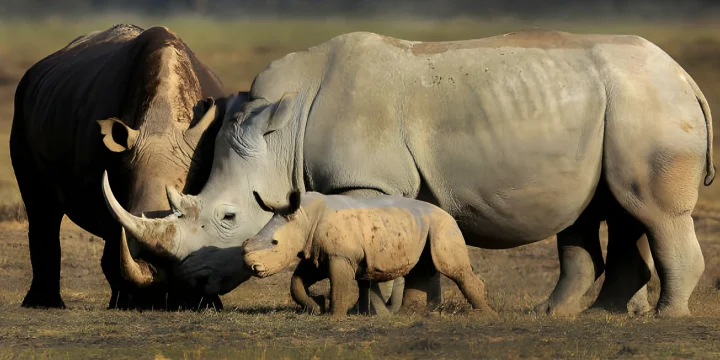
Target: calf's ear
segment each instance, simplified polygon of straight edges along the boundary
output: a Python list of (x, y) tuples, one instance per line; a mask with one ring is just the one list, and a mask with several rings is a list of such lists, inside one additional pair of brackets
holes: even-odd
[(299, 190), (295, 189), (290, 192), (288, 196), (289, 204), (288, 212), (289, 214), (293, 214), (299, 209), (301, 201), (301, 194)]
[(275, 212), (274, 208), (266, 204), (259, 194), (255, 191), (253, 191), (253, 195), (255, 199), (258, 204), (264, 211), (269, 212)]
[(100, 127), (101, 134), (104, 135), (103, 142), (108, 149), (114, 152), (121, 152), (130, 149), (135, 143), (139, 134), (139, 131), (133, 129), (124, 124), (121, 120), (113, 117), (105, 120), (97, 120), (97, 122)]

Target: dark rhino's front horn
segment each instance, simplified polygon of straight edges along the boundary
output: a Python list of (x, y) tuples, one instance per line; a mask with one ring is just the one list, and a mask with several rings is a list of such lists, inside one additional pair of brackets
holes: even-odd
[(109, 210), (112, 215), (132, 237), (150, 251), (157, 255), (171, 257), (175, 255), (174, 242), (174, 238), (176, 231), (175, 216), (173, 215), (167, 218), (157, 219), (149, 219), (135, 216), (126, 211), (119, 203), (114, 196), (110, 187), (107, 172), (103, 174), (103, 194)]

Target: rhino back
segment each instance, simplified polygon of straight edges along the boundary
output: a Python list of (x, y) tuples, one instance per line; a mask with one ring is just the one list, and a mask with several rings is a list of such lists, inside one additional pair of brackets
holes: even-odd
[(24, 116), (21, 120), (25, 137), (34, 153), (39, 157), (58, 165), (70, 165), (78, 161), (82, 162), (81, 166), (87, 166), (90, 158), (102, 154), (100, 136), (90, 137), (89, 132), (93, 125), (97, 127), (95, 121), (118, 115), (122, 103), (117, 99), (122, 97), (127, 81), (130, 41), (142, 31), (117, 31), (122, 29), (113, 28), (103, 32), (77, 39), (66, 47), (40, 61), (27, 71), (24, 79), (27, 83), (22, 103)]
[[(137, 129), (143, 119), (141, 112), (147, 111), (148, 101), (159, 90), (157, 78), (163, 61), (161, 57), (149, 55), (167, 47), (173, 47), (176, 51), (185, 53), (190, 59), (190, 68), (181, 70), (192, 75), (186, 82), (201, 89), (206, 96), (223, 97), (222, 84), (215, 74), (197, 60), (190, 50), (173, 34), (164, 28), (143, 29), (130, 25), (117, 25), (109, 29), (94, 32), (77, 38), (63, 48), (41, 60), (26, 72), (16, 93), (16, 103), (23, 108), (17, 111), (22, 115), (15, 118), (11, 137), (16, 142), (24, 142), (29, 152), (22, 161), (31, 161), (57, 188), (60, 198), (81, 198), (67, 211), (91, 215), (85, 208), (106, 209), (99, 186), (102, 173), (106, 169), (112, 173), (119, 164), (116, 155), (110, 153), (103, 144), (97, 120), (118, 117), (130, 127)], [(187, 124), (192, 120), (192, 109), (184, 109), (191, 114), (185, 116)], [(124, 199), (124, 187), (120, 185), (119, 199)], [(188, 103), (194, 103), (197, 99), (188, 99)]]
[(320, 87), (307, 120), (304, 148), (306, 179), (312, 190), (328, 193), (355, 188), (374, 188), (388, 194), (415, 197), (437, 204), (457, 218), (463, 231), (483, 240), (483, 247), (513, 246), (550, 236), (574, 221), (590, 200), (600, 175), (605, 104), (605, 87), (592, 54), (595, 44), (619, 42), (628, 47), (637, 46), (632, 39), (547, 32), (528, 32), (533, 41), (521, 38), (508, 41), (498, 38), (435, 44), (416, 43), (365, 33), (347, 35), (343, 41), (336, 40), (332, 56), (328, 58)]

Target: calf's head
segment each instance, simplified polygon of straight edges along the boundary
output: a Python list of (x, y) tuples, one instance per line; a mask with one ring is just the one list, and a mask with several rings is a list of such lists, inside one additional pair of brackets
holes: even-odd
[(266, 277), (277, 273), (292, 263), (305, 246), (309, 236), (311, 223), (306, 213), (300, 209), (301, 201), (300, 191), (295, 190), (289, 193), (287, 205), (273, 203), (263, 200), (257, 193), (253, 193), (262, 208), (267, 211), (273, 213), (272, 218), (260, 231), (257, 235), (251, 237), (243, 243), (243, 261), (256, 277)]

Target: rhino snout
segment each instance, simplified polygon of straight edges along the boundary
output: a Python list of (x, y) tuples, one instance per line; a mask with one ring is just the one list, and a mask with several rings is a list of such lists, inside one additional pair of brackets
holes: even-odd
[(278, 240), (269, 238), (251, 238), (243, 243), (243, 254), (247, 254), (252, 252), (259, 251), (268, 250), (278, 245)]
[(254, 276), (262, 277), (265, 275), (266, 271), (266, 269), (264, 265), (259, 263), (255, 263), (250, 265), (251, 271), (256, 275)]
[(251, 270), (255, 272), (259, 272), (265, 269), (264, 265), (260, 264), (252, 264), (251, 266)]

